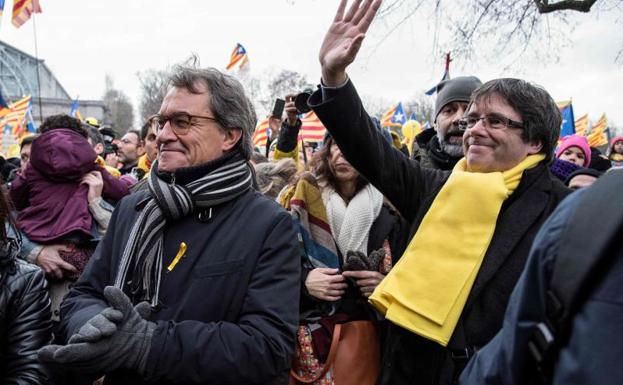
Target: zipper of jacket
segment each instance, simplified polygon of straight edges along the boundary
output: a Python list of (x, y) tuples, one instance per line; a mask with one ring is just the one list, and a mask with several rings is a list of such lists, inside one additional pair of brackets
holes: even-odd
[(172, 173), (171, 180), (171, 186), (174, 186), (175, 184), (175, 173)]

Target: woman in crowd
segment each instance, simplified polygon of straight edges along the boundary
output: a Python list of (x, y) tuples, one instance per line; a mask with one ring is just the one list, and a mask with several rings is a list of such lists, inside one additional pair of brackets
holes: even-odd
[(50, 343), (52, 338), (50, 315), (50, 303), (47, 292), (46, 283), (43, 272), (37, 267), (16, 258), (20, 246), (11, 222), (10, 213), (5, 195), (0, 190), (0, 220), (6, 225), (0, 226), (0, 383), (7, 385), (23, 385), (50, 384), (49, 378), (37, 357), (37, 351), (42, 347)]
[[(278, 199), (283, 206), (290, 210), (299, 226), (302, 242), (302, 266), (301, 325), (297, 337), (297, 361), (293, 367), (301, 369), (300, 374), (317, 372), (327, 357), (335, 324), (356, 320), (377, 320), (376, 314), (368, 304), (367, 299), (404, 250), (405, 234), (406, 229), (402, 219), (384, 200), (383, 195), (364, 179), (345, 159), (332, 138), (326, 137), (322, 148), (314, 155), (311, 164), (312, 172), (303, 174), (296, 184), (284, 190)], [(314, 346), (313, 353), (304, 347)]]
[(611, 162), (613, 167), (623, 167), (623, 136), (617, 136), (612, 139), (609, 150), (609, 158)]

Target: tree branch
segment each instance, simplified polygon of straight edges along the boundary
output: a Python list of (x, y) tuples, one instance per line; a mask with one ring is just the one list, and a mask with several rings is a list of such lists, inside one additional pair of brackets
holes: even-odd
[(544, 14), (562, 10), (570, 10), (587, 13), (590, 12), (591, 7), (595, 4), (597, 0), (564, 0), (553, 3), (550, 4), (549, 0), (533, 0), (540, 14)]

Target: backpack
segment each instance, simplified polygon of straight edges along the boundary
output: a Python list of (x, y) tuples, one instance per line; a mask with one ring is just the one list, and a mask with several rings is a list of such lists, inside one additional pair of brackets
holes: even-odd
[[(545, 320), (537, 325), (530, 339), (528, 346), (542, 384), (551, 384), (553, 376), (553, 369), (560, 350), (566, 343), (571, 330), (573, 318), (600, 279), (614, 256), (613, 247), (620, 247), (620, 240), (616, 239), (623, 222), (623, 200), (620, 196), (623, 186), (623, 170), (613, 170), (600, 178), (584, 192), (578, 203), (574, 212), (567, 221), (572, 224), (566, 227), (561, 239), (545, 301)], [(597, 221), (590, 221), (586, 218), (597, 218)]]

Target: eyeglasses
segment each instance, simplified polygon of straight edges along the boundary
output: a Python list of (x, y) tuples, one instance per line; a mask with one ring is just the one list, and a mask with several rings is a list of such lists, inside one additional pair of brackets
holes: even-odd
[(476, 125), (478, 121), (482, 120), (485, 127), (492, 129), (502, 129), (507, 127), (523, 129), (524, 127), (522, 122), (518, 122), (497, 114), (489, 114), (491, 115), (480, 116), (482, 117), (472, 116), (468, 116), (460, 119), (458, 123), (461, 130), (465, 130), (468, 128), (472, 128)]
[(181, 136), (186, 135), (192, 126), (198, 124), (193, 121), (196, 119), (207, 119), (218, 123), (217, 119), (213, 117), (193, 115), (188, 114), (184, 112), (175, 112), (167, 116), (158, 114), (149, 117), (149, 122), (151, 126), (156, 132), (158, 134), (163, 130), (166, 123), (169, 122), (172, 130), (176, 135)]

